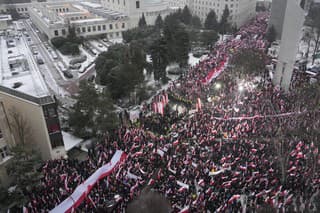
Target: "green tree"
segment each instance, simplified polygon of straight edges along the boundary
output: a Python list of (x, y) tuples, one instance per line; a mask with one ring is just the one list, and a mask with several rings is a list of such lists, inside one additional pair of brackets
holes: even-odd
[(154, 79), (159, 81), (161, 79), (165, 79), (166, 77), (166, 68), (169, 62), (168, 59), (168, 53), (166, 40), (163, 38), (161, 38), (154, 42), (154, 43), (151, 48), (151, 52), (152, 64), (154, 72)]
[(163, 24), (163, 20), (160, 14), (157, 16), (157, 18), (155, 22), (155, 28), (159, 30), (163, 28), (164, 22)]
[(211, 10), (208, 14), (205, 21), (204, 26), (207, 30), (217, 30), (219, 26), (217, 19), (217, 18), (216, 14), (214, 10)]
[(147, 25), (146, 20), (143, 12), (141, 19), (140, 17), (138, 25), (140, 28), (146, 27)]
[(85, 138), (95, 136), (103, 136), (106, 132), (115, 128), (118, 124), (117, 116), (115, 115), (114, 110), (113, 102), (109, 93), (106, 92), (98, 93), (95, 88), (94, 84), (86, 81), (81, 81), (79, 94), (76, 98), (76, 102), (72, 110), (69, 115), (69, 123), (73, 130), (75, 135)]
[(178, 62), (180, 67), (185, 67), (188, 65), (189, 53), (190, 47), (190, 43), (189, 36), (187, 32), (184, 28), (178, 28), (176, 34), (175, 33), (176, 51), (176, 56), (177, 62)]
[(38, 186), (40, 178), (40, 174), (37, 170), (41, 163), (41, 159), (38, 153), (34, 150), (28, 146), (19, 145), (11, 149), (11, 150), (14, 157), (7, 167), (8, 174), (12, 179), (13, 183), (17, 186), (14, 193), (15, 201), (18, 205), (18, 206), (22, 207), (26, 203), (28, 199), (26, 195), (31, 192), (32, 188)]
[(102, 135), (103, 136), (106, 132), (114, 130), (119, 124), (118, 118), (115, 112), (115, 110), (112, 99), (110, 93), (105, 90), (99, 97), (99, 101), (97, 104), (97, 115), (95, 122), (96, 131), (98, 135)]
[(69, 125), (73, 128), (74, 132), (74, 134), (80, 137), (87, 137), (92, 136), (95, 134), (93, 130), (94, 122), (93, 118), (95, 117), (96, 104), (99, 103), (99, 96), (93, 84), (86, 81), (81, 81), (79, 87), (79, 95), (75, 97), (76, 101), (76, 103), (73, 107), (73, 108), (69, 114)]
[(266, 35), (267, 40), (271, 43), (275, 41), (276, 40), (276, 36), (277, 36), (275, 27), (272, 25), (268, 30), (268, 31)]
[(229, 32), (231, 30), (231, 26), (229, 22), (229, 18), (230, 12), (228, 6), (226, 5), (223, 12), (219, 25), (220, 31), (221, 34), (225, 34)]
[(191, 26), (196, 29), (200, 29), (202, 26), (201, 20), (200, 19), (197, 15), (193, 15), (191, 19)]
[(319, 50), (320, 42), (320, 6), (313, 3), (312, 3), (307, 17), (306, 24), (312, 28), (312, 32), (315, 36), (315, 45), (313, 53), (312, 63), (314, 64), (316, 54)]
[(113, 99), (117, 99), (122, 98), (130, 94), (134, 90), (135, 86), (144, 81), (143, 69), (146, 65), (146, 55), (142, 47), (139, 42), (133, 41), (128, 45), (118, 44), (111, 47), (108, 52), (105, 52), (99, 55), (95, 62), (96, 64), (97, 77), (97, 81), (103, 85), (108, 87), (109, 90)]
[(58, 49), (64, 45), (67, 41), (67, 39), (63, 37), (55, 37), (51, 39), (51, 42), (54, 47)]
[(188, 7), (189, 6), (185, 6), (183, 10), (182, 11), (181, 16), (181, 20), (184, 24), (188, 25), (192, 24), (191, 23), (192, 16), (190, 11)]
[(215, 30), (211, 30), (207, 31), (203, 31), (201, 34), (201, 40), (204, 45), (209, 46), (213, 45), (218, 39), (218, 35)]
[(236, 70), (240, 76), (245, 75), (259, 75), (263, 72), (265, 71), (266, 61), (267, 57), (265, 53), (261, 50), (252, 48), (247, 48), (249, 49), (239, 49), (233, 56), (231, 60), (231, 64), (233, 64)]

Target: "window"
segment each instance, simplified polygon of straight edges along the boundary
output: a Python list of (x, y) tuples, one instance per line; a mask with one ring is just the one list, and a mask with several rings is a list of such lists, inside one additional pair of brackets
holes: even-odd
[(98, 25), (98, 31), (101, 31), (101, 27), (102, 26)]
[(0, 148), (0, 155), (2, 159), (6, 158), (9, 154), (7, 146), (3, 146), (5, 147)]
[(96, 31), (96, 26), (94, 26), (92, 27), (93, 31)]
[(59, 36), (59, 34), (58, 30), (55, 30), (54, 33), (55, 36)]
[(122, 27), (124, 30), (125, 26), (125, 23), (122, 23)]
[(110, 31), (111, 30), (113, 29), (113, 25), (111, 23), (109, 26)]
[(66, 30), (64, 29), (62, 29), (62, 35), (65, 35), (66, 34)]
[(85, 33), (86, 32), (86, 28), (84, 27), (82, 27), (82, 32)]
[(0, 132), (0, 138), (4, 137), (3, 136), (1, 129)]
[(136, 1), (136, 9), (139, 9), (140, 7), (140, 2), (138, 1)]
[(92, 27), (88, 26), (87, 31), (90, 32), (91, 32), (91, 28)]
[(106, 25), (103, 25), (102, 27), (105, 32), (106, 29)]
[(60, 132), (60, 128), (58, 124), (53, 124), (49, 126), (48, 125), (48, 130), (49, 134)]
[(115, 26), (116, 29), (118, 29), (118, 23), (116, 23)]

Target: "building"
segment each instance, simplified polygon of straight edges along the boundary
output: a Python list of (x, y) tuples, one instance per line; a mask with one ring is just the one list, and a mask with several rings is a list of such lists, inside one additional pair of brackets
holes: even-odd
[(170, 9), (169, 3), (165, 0), (135, 0), (137, 1), (129, 0), (101, 0), (102, 5), (104, 8), (119, 12), (124, 14), (129, 17), (130, 21), (129, 26), (129, 28), (133, 28), (138, 26), (139, 21), (142, 16), (142, 14), (144, 14), (146, 21), (148, 25), (153, 25), (158, 15), (161, 15), (163, 19), (164, 18), (169, 14), (175, 10)]
[(188, 2), (188, 0), (168, 0), (169, 4), (169, 5), (171, 8), (175, 8), (175, 7), (183, 9), (187, 4)]
[(4, 108), (2, 104), (1, 103), (1, 98), (0, 101), (0, 186), (6, 187), (10, 185), (10, 180), (8, 177), (6, 166), (10, 163), (10, 161), (12, 158), (9, 151), (9, 147), (13, 144), (15, 144), (13, 136), (11, 133), (7, 118), (5, 113), (4, 112)]
[(257, 0), (256, 5), (256, 7), (257, 11), (263, 8), (267, 10), (270, 10), (271, 9), (272, 1), (273, 0)]
[(237, 26), (241, 26), (255, 16), (256, 4), (256, 0), (187, 0), (187, 4), (193, 15), (197, 15), (201, 20), (203, 24), (208, 14), (212, 10), (216, 12), (219, 21), (221, 18), (226, 5), (229, 9), (230, 13), (230, 21)]
[(57, 103), (55, 97), (51, 95), (42, 77), (30, 50), (25, 42), (21, 42), (21, 38), (14, 36), (9, 35), (0, 37), (0, 62), (1, 66), (0, 75), (0, 116), (1, 122), (0, 128), (6, 142), (0, 143), (0, 147), (9, 147), (21, 143), (32, 146), (40, 153), (43, 160), (53, 159), (66, 156), (66, 152), (64, 146), (57, 109)]
[(0, 13), (0, 31), (6, 30), (11, 23), (12, 19), (11, 15), (1, 15)]
[[(299, 42), (302, 36), (302, 29), (305, 17), (304, 5), (299, 4), (302, 2), (296, 0), (274, 0), (272, 7), (272, 13), (269, 25), (275, 26), (278, 36), (281, 39), (280, 44), (280, 49), (275, 74), (273, 80), (274, 85), (278, 85), (286, 91), (290, 89), (292, 75), (298, 49)], [(275, 7), (278, 6), (278, 8)]]
[(99, 4), (87, 2), (56, 2), (54, 3), (39, 3), (29, 7), (29, 12), (30, 18), (37, 28), (42, 32), (46, 34), (49, 39), (60, 36), (68, 36), (68, 30), (70, 26), (75, 27), (77, 34), (84, 37), (101, 36), (105, 36), (108, 38), (122, 38), (122, 32), (128, 30), (128, 17), (122, 13), (105, 9)]

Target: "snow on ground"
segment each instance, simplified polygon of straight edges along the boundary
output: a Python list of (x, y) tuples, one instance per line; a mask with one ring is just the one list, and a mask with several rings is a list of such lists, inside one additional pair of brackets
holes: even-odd
[[(179, 75), (175, 75), (167, 74), (167, 77), (170, 78), (170, 82), (169, 80), (166, 84), (161, 84), (159, 88), (157, 89), (156, 94), (157, 94), (163, 90), (165, 90), (169, 87), (170, 83), (176, 80), (181, 76)], [(151, 86), (158, 85), (160, 84), (158, 82), (154, 80), (154, 78), (153, 74), (148, 75), (146, 70), (144, 70), (145, 80), (147, 86)], [(206, 55), (205, 55), (200, 58), (198, 58), (194, 57), (192, 53), (189, 53), (189, 60), (188, 62), (190, 66), (194, 66), (200, 62), (200, 61), (205, 59), (208, 56)], [(130, 116), (132, 119), (136, 119), (139, 114), (140, 109), (139, 111), (140, 106), (135, 106), (131, 108), (130, 112)], [(177, 67), (178, 65), (177, 63), (173, 63), (168, 65), (166, 70), (167, 70), (173, 67)], [(146, 58), (147, 62), (151, 63), (151, 59), (150, 55), (147, 55)], [(146, 101), (148, 103), (152, 101), (153, 96)], [(180, 112), (184, 110), (179, 108)]]
[[(71, 71), (74, 76), (74, 78), (78, 78), (85, 74), (84, 70), (85, 71), (89, 66), (91, 66), (95, 59), (95, 56), (93, 56), (86, 51), (82, 46), (79, 47), (80, 51), (80, 55), (85, 55), (87, 56), (87, 60), (82, 63), (81, 62), (81, 67), (79, 70), (75, 70), (69, 69), (69, 71)], [(80, 56), (67, 56), (60, 53), (60, 51), (57, 51), (62, 60), (65, 65), (66, 68), (68, 68), (69, 64), (70, 61), (75, 58)], [(61, 72), (61, 69), (57, 69), (60, 70)]]
[[(42, 77), (39, 69), (33, 57), (33, 55), (27, 46), (26, 42), (21, 39), (16, 41), (16, 51), (19, 51), (14, 54), (23, 54), (28, 63), (29, 71), (20, 72), (16, 75), (13, 76), (10, 69), (3, 69), (8, 62), (7, 59), (0, 62), (5, 63), (1, 67), (2, 76), (6, 78), (2, 80), (2, 85), (3, 85), (14, 90), (13, 85), (16, 83), (21, 83), (21, 86), (15, 89), (19, 91), (36, 97), (40, 97), (48, 95), (49, 93), (48, 89)], [(8, 51), (6, 45), (3, 46), (3, 37), (1, 37), (1, 47), (2, 51)]]
[(72, 149), (74, 147), (80, 144), (83, 140), (83, 139), (76, 137), (73, 135), (72, 135), (69, 133), (62, 131), (62, 133), (64, 144), (65, 150), (68, 151)]
[(115, 44), (116, 43), (123, 43), (123, 39), (121, 38), (117, 38), (113, 39), (109, 39), (109, 41)]
[[(194, 57), (192, 53), (189, 53), (189, 58), (188, 62), (190, 66), (194, 66), (200, 62), (202, 60), (204, 60), (204, 58), (200, 57), (202, 58), (198, 58)], [(207, 55), (203, 56), (203, 57), (207, 57), (205, 56)]]
[(81, 54), (82, 54), (87, 56), (87, 60), (84, 62), (82, 64), (81, 68), (79, 70), (79, 77), (83, 76), (85, 73), (84, 71), (89, 68), (95, 65), (94, 64), (94, 63), (96, 56), (93, 56), (87, 52), (87, 51), (82, 48), (84, 47), (80, 47)]
[(98, 41), (96, 40), (90, 40), (89, 42), (94, 48), (98, 50), (98, 52), (103, 52), (108, 50), (109, 49)]

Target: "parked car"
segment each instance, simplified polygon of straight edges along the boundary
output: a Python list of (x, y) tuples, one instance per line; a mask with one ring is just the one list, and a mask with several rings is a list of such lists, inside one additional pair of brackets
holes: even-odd
[(81, 63), (76, 63), (78, 64), (71, 64), (69, 65), (69, 69), (80, 69), (81, 67)]
[(42, 58), (38, 57), (36, 59), (38, 64), (40, 65), (44, 64), (44, 62)]
[(314, 76), (318, 75), (319, 72), (320, 74), (320, 66), (312, 66), (314, 67), (307, 68), (307, 69), (306, 73), (311, 75)]
[(71, 60), (70, 60), (69, 64), (72, 65), (79, 64), (77, 63), (82, 63), (87, 60), (87, 56), (86, 55), (82, 55), (78, 57)]
[(73, 78), (73, 75), (70, 71), (66, 70), (67, 71), (63, 71), (64, 76), (67, 78)]

